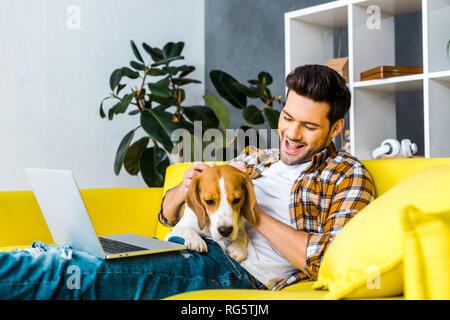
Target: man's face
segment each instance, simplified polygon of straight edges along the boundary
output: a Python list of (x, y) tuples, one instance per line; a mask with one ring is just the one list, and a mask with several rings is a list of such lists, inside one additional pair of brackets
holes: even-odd
[(333, 138), (342, 130), (344, 123), (344, 119), (340, 119), (329, 129), (329, 121), (327, 117), (329, 106), (328, 102), (317, 102), (303, 96), (299, 95), (295, 91), (290, 90), (284, 107), (279, 118), (278, 131), (280, 138), (280, 160), (287, 165), (291, 165), (300, 164), (311, 160), (312, 156), (326, 148)]

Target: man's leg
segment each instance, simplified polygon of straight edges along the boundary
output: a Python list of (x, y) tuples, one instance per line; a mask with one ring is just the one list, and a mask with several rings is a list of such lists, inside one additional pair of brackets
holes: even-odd
[[(99, 259), (82, 252), (67, 248), (35, 243), (35, 249), (25, 250), (16, 250), (11, 253), (0, 253), (0, 299), (161, 299), (178, 293), (203, 289), (234, 288), (264, 288), (259, 282), (249, 275), (245, 271), (237, 262), (227, 256), (216, 242), (207, 240), (208, 248), (208, 253), (199, 253), (186, 250), (120, 259), (108, 260)], [(181, 238), (172, 238), (171, 240), (182, 242)]]

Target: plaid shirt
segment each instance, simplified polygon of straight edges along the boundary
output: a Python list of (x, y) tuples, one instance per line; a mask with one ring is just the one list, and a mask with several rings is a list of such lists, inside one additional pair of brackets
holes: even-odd
[[(291, 189), (289, 206), (290, 226), (295, 229), (309, 233), (306, 251), (306, 268), (298, 271), (287, 278), (276, 283), (272, 290), (279, 290), (285, 287), (301, 281), (316, 280), (323, 256), (328, 246), (337, 234), (349, 220), (369, 203), (374, 198), (374, 189), (369, 173), (357, 159), (344, 151), (337, 152), (332, 141), (327, 148), (312, 157), (311, 164), (299, 175)], [(229, 162), (242, 161), (247, 165), (249, 176), (253, 179), (258, 178), (263, 171), (279, 160), (279, 151), (275, 149), (260, 150), (252, 147), (248, 147), (237, 157)]]
[[(369, 173), (357, 159), (344, 151), (337, 152), (332, 141), (327, 148), (312, 157), (310, 165), (299, 175), (291, 189), (289, 208), (291, 228), (309, 233), (306, 254), (306, 269), (295, 272), (291, 276), (276, 283), (272, 290), (278, 290), (301, 281), (308, 281), (316, 279), (323, 256), (328, 246), (337, 234), (349, 220), (369, 203), (374, 198), (374, 189)], [(247, 165), (249, 176), (253, 179), (257, 179), (263, 171), (279, 160), (279, 149), (269, 149), (261, 150), (248, 146), (239, 156), (228, 162), (242, 161)], [(172, 227), (174, 223), (165, 219), (161, 209), (158, 216), (161, 223)]]

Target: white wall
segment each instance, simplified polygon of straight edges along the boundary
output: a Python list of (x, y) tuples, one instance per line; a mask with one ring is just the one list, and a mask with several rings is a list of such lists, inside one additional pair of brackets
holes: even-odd
[[(80, 188), (121, 187), (146, 187), (140, 176), (130, 176), (123, 168), (119, 176), (114, 175), (113, 167), (116, 150), (123, 136), (139, 124), (139, 116), (119, 115), (112, 121), (99, 118), (99, 102), (109, 94), (109, 76), (114, 69), (128, 64), (130, 60), (135, 60), (129, 44), (131, 38), (138, 44), (145, 42), (152, 46), (162, 47), (168, 41), (185, 41), (184, 63), (196, 66), (196, 70), (190, 77), (201, 80), (202, 84), (186, 86), (187, 103), (203, 104), (205, 64), (204, 35), (204, 0), (70, 0), (2, 0), (0, 4), (0, 191), (11, 190), (31, 190), (23, 171), (23, 167), (57, 168), (73, 170)], [(67, 21), (70, 16), (66, 11), (71, 4), (80, 7), (80, 29), (68, 30)], [(137, 131), (136, 139), (144, 135), (143, 131)]]

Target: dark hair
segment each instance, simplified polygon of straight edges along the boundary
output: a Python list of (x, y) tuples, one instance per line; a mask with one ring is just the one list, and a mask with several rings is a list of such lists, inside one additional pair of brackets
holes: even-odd
[(318, 102), (327, 102), (329, 105), (328, 117), (330, 124), (330, 128), (339, 119), (344, 118), (350, 107), (351, 101), (351, 94), (346, 85), (346, 80), (333, 69), (323, 65), (304, 65), (298, 67), (289, 74), (286, 78), (286, 84), (288, 91), (292, 90), (301, 95)]

